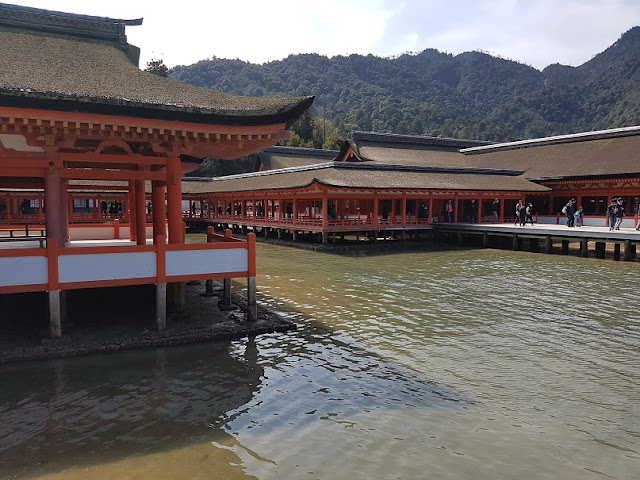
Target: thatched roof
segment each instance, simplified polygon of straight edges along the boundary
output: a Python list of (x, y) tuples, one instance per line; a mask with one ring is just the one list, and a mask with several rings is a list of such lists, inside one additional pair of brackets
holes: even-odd
[[(313, 103), (313, 97), (269, 98), (244, 97), (190, 85), (140, 70), (129, 58), (127, 45), (120, 42), (88, 37), (83, 33), (68, 32), (64, 34), (47, 31), (34, 31), (28, 27), (29, 16), (43, 10), (14, 7), (23, 13), (23, 27), (16, 26), (14, 18), (5, 19), (0, 11), (0, 105), (121, 115), (223, 125), (264, 125), (282, 123), (290, 125)], [(65, 19), (86, 19), (91, 17), (64, 14)], [(119, 20), (103, 19), (108, 25)]]
[(195, 194), (256, 191), (303, 188), (315, 183), (338, 188), (390, 189), (399, 190), (434, 190), (540, 192), (549, 191), (547, 187), (530, 182), (516, 172), (493, 171), (484, 169), (407, 168), (400, 166), (381, 166), (354, 164), (338, 162), (331, 162), (319, 165), (237, 175), (212, 179), (185, 179), (182, 184), (183, 194)]
[(593, 177), (604, 177), (618, 175), (640, 175), (640, 127), (627, 127), (623, 128), (537, 139), (466, 149), (462, 151), (470, 165), (492, 168), (516, 168), (525, 170), (525, 177), (531, 179), (551, 179)]
[(313, 165), (333, 160), (337, 157), (339, 151), (292, 147), (276, 146), (267, 149), (259, 154), (259, 159), (263, 170), (272, 170), (295, 167)]

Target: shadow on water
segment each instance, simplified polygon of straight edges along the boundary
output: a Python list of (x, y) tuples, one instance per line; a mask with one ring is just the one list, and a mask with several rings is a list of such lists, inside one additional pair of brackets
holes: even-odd
[[(268, 434), (292, 424), (298, 428), (317, 420), (347, 418), (363, 412), (417, 406), (425, 408), (470, 403), (449, 391), (422, 379), (416, 373), (367, 351), (342, 334), (335, 335), (331, 328), (314, 321), (305, 321), (302, 329), (292, 334), (276, 334), (233, 342), (10, 365), (0, 367), (0, 469), (3, 478), (28, 478), (36, 473), (61, 472), (70, 467), (79, 468), (119, 461), (135, 456), (161, 453), (199, 444), (238, 445), (230, 430), (259, 428), (261, 434)], [(257, 408), (266, 414), (256, 416), (252, 410)]]
[(135, 455), (154, 453), (204, 441), (228, 442), (228, 432), (210, 427), (225, 413), (246, 403), (258, 392), (264, 371), (257, 363), (257, 348), (254, 341), (247, 342), (244, 355), (230, 354), (230, 343), (223, 343), (159, 350), (11, 365), (0, 368), (0, 470), (5, 478), (27, 477), (36, 472), (59, 470), (69, 466), (83, 466), (113, 461)]

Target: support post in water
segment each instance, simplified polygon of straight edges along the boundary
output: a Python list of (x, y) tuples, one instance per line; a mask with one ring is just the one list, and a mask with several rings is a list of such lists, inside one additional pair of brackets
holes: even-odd
[(581, 256), (586, 257), (588, 256), (588, 240), (589, 239), (585, 238), (583, 240), (582, 238), (580, 245), (581, 245), (580, 250), (580, 252)]
[(61, 315), (60, 290), (48, 291), (49, 309), (49, 330), (50, 338), (57, 339), (61, 338), (62, 331), (61, 330)]
[(247, 321), (252, 322), (257, 321), (257, 309), (256, 286), (256, 239), (255, 234), (247, 234), (247, 241), (248, 266), (247, 275)]
[(166, 329), (167, 295), (167, 283), (157, 283), (156, 286), (156, 323), (158, 331), (162, 331)]

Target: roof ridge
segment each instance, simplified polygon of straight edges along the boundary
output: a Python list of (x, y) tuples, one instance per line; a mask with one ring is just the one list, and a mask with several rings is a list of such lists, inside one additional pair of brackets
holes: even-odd
[(633, 126), (629, 127), (623, 127), (612, 129), (584, 132), (531, 139), (468, 148), (459, 150), (464, 154), (480, 154), (482, 153), (533, 147), (539, 146), (569, 143), (577, 141), (586, 141), (627, 136), (640, 135), (640, 126)]

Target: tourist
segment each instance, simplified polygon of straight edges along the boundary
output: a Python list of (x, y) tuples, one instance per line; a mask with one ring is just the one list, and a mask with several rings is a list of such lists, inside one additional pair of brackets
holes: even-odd
[(452, 224), (453, 220), (453, 204), (452, 200), (448, 200), (445, 207), (447, 222)]
[(580, 227), (581, 225), (581, 220), (583, 216), (583, 208), (581, 205), (576, 211), (574, 214), (574, 223), (576, 227)]
[(152, 205), (150, 201), (147, 204), (147, 215), (151, 215), (152, 211)]
[(492, 217), (492, 223), (498, 223), (499, 221), (499, 217), (500, 203), (499, 199), (496, 198), (493, 202), (491, 207)]
[[(523, 226), (525, 226), (528, 219), (533, 227), (534, 224), (532, 216), (532, 203), (528, 203), (525, 209), (524, 210), (524, 219), (522, 225)], [(522, 211), (521, 214), (522, 216)]]
[(575, 217), (574, 215), (576, 210), (576, 198), (571, 198), (567, 204), (563, 207), (562, 212), (567, 216), (566, 225), (568, 227), (574, 227)]
[(521, 201), (519, 199), (518, 201), (515, 208), (515, 221), (514, 225), (518, 225), (520, 222), (520, 218), (522, 207), (523, 206)]
[(609, 231), (613, 231), (614, 230), (617, 219), (617, 213), (618, 207), (617, 202), (615, 198), (613, 198), (610, 203), (607, 209), (607, 213), (609, 220)]
[(621, 197), (617, 199), (617, 208), (616, 217), (615, 230), (620, 230), (620, 226), (623, 220), (624, 215), (624, 211), (623, 200)]
[[(640, 218), (640, 204), (639, 202), (637, 212), (637, 216)], [(640, 220), (638, 221), (638, 225), (636, 226), (636, 230), (640, 230)]]

